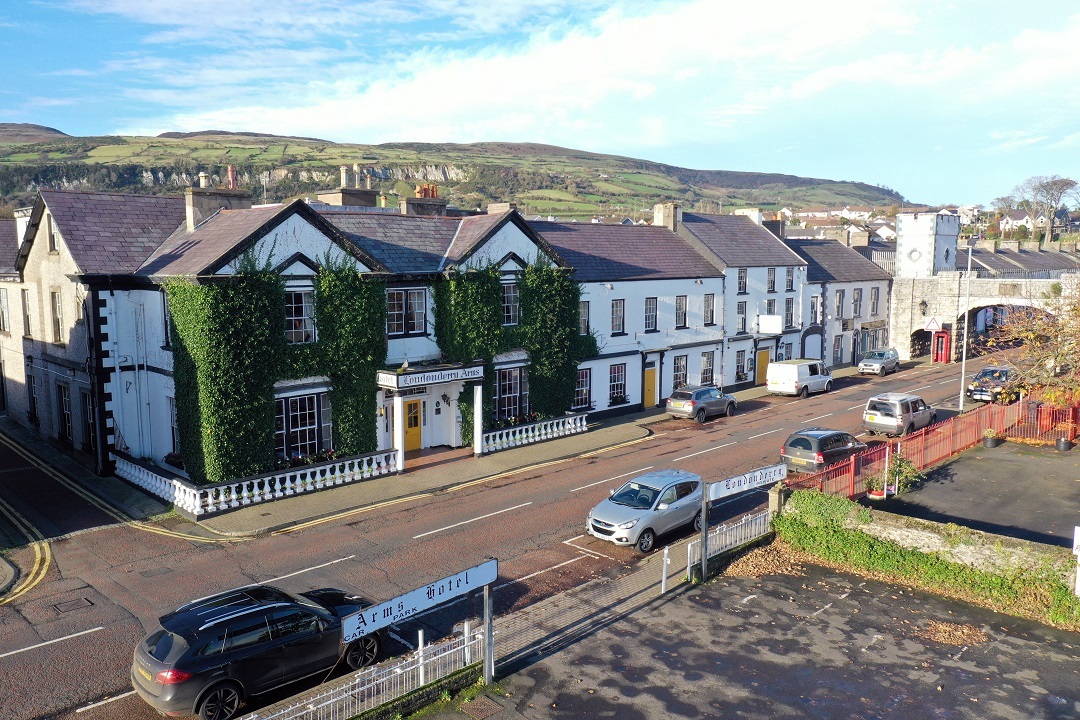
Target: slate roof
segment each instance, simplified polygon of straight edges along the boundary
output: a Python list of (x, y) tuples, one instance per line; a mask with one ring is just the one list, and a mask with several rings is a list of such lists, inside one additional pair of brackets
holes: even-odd
[(745, 216), (733, 215), (701, 215), (683, 212), (683, 227), (703, 243), (719, 257), (727, 267), (798, 266), (807, 264), (774, 235)]
[(18, 254), (18, 246), (17, 223), (15, 219), (0, 219), (0, 275), (17, 275), (16, 263)]
[(790, 248), (807, 261), (807, 278), (809, 282), (847, 282), (892, 280), (890, 275), (858, 252), (834, 240), (789, 240), (788, 244)]
[(574, 278), (582, 282), (595, 282), (625, 280), (645, 280), (708, 277), (722, 277), (723, 273), (693, 248), (688, 241), (662, 226), (611, 225), (596, 223), (560, 223), (544, 221), (530, 221), (529, 225), (537, 232), (575, 269)]
[(186, 220), (157, 248), (138, 269), (139, 275), (196, 276), (203, 274), (230, 254), (239, 244), (257, 231), (275, 216), (286, 211), (290, 206), (274, 205), (259, 208), (230, 210), (221, 210), (206, 220), (192, 231), (187, 231)]
[[(322, 215), (351, 241), (384, 265), (392, 272), (402, 274), (421, 274), (438, 272), (443, 259), (458, 230), (463, 218), (454, 218), (423, 216), (409, 216), (355, 212), (335, 212)], [(490, 216), (475, 216), (485, 218)]]
[[(162, 242), (186, 221), (185, 198), (177, 196), (157, 196), (41, 190), (40, 197), (54, 218), (63, 240), (80, 271), (87, 274), (134, 273)], [(36, 226), (41, 220), (43, 207), (40, 201), (35, 207), (29, 224)], [(25, 243), (20, 254), (28, 254), (30, 243)]]

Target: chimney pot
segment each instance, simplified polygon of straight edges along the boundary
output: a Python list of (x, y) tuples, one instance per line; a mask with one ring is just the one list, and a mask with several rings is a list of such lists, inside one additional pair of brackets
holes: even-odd
[(345, 188), (348, 186), (348, 168), (345, 164), (340, 167), (340, 187)]
[[(361, 169), (359, 163), (354, 163), (353, 166), (354, 179), (356, 188), (360, 190), (360, 179)], [(369, 184), (365, 189), (371, 189)]]
[(201, 171), (198, 176), (199, 188), (208, 188), (210, 183), (209, 182), (209, 176), (205, 171)]

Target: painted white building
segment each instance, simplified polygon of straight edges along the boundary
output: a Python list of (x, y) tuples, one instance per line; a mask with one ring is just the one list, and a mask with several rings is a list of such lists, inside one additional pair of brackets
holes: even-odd
[(956, 215), (932, 213), (900, 213), (896, 219), (896, 257), (895, 276), (900, 277), (927, 278), (942, 270), (949, 271), (955, 270), (957, 248), (960, 229), (960, 218)]

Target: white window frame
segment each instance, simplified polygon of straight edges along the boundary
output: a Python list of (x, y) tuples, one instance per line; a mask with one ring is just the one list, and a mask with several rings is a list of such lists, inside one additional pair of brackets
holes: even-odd
[(701, 355), (700, 385), (710, 385), (714, 383), (714, 367), (715, 351), (703, 351)]
[(675, 297), (675, 329), (684, 329), (688, 327), (687, 308), (687, 295), (679, 295)]
[(740, 301), (736, 303), (737, 323), (737, 333), (745, 333), (747, 329), (747, 305), (746, 301)]
[(748, 291), (748, 272), (747, 268), (739, 268), (737, 272), (737, 290), (738, 294), (746, 294)]
[(644, 308), (644, 328), (645, 332), (654, 332), (658, 330), (658, 297), (646, 297)]
[(767, 292), (776, 292), (776, 267), (768, 267), (767, 270)]
[(794, 272), (795, 268), (790, 266), (786, 268), (786, 274), (785, 291), (794, 291)]
[(853, 291), (853, 311), (852, 318), (860, 318), (862, 309), (862, 288), (855, 288)]
[(673, 355), (673, 389), (677, 389), (688, 384), (688, 355)]
[(794, 298), (785, 298), (784, 324), (785, 328), (789, 328), (794, 327)]
[(502, 286), (503, 292), (503, 298), (502, 302), (503, 310), (503, 326), (515, 326), (519, 324), (520, 320), (520, 292), (517, 282), (504, 282)]
[[(330, 405), (328, 388), (315, 391), (297, 394), (279, 395), (275, 397), (276, 414), (275, 429), (275, 454), (281, 459), (291, 460), (293, 458), (314, 455), (320, 452), (332, 450), (333, 446), (332, 412)], [(301, 415), (313, 415), (311, 422), (301, 422)], [(297, 437), (300, 433), (304, 434), (304, 438)]]
[(574, 409), (583, 409), (591, 407), (591, 368), (579, 368), (577, 372), (577, 380), (575, 388)]
[(589, 317), (590, 311), (590, 301), (579, 301), (579, 335), (584, 336), (589, 335), (590, 331)]
[(0, 331), (6, 332), (10, 332), (10, 322), (8, 296), (7, 288), (0, 288)]
[(316, 328), (314, 302), (314, 289), (310, 286), (293, 286), (286, 288), (285, 323), (285, 331), (287, 343), (292, 344), (308, 344), (316, 341)]
[(626, 363), (617, 363), (609, 366), (609, 403), (614, 402), (616, 398), (623, 398), (628, 399), (626, 388), (626, 371), (627, 367)]
[(703, 296), (703, 325), (715, 325), (715, 294), (710, 293)]
[(611, 335), (617, 335), (625, 334), (625, 299), (613, 299), (611, 309)]
[[(387, 336), (402, 336), (423, 335), (427, 334), (427, 314), (426, 309), (427, 293), (426, 288), (390, 288), (386, 290), (387, 302)], [(400, 310), (391, 310), (392, 306), (400, 306)]]
[(870, 295), (870, 313), (871, 317), (876, 317), (879, 313), (880, 288), (875, 286), (871, 288)]
[(61, 292), (59, 290), (50, 292), (51, 303), (52, 307), (52, 341), (56, 344), (61, 344), (64, 342), (63, 333), (63, 311), (62, 307), (63, 301)]

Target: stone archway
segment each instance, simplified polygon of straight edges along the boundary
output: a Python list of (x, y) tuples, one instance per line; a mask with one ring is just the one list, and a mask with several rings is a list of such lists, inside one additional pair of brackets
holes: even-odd
[(931, 346), (932, 333), (926, 330), (917, 330), (912, 332), (909, 341), (910, 352), (909, 354), (910, 358), (923, 357), (929, 355)]

